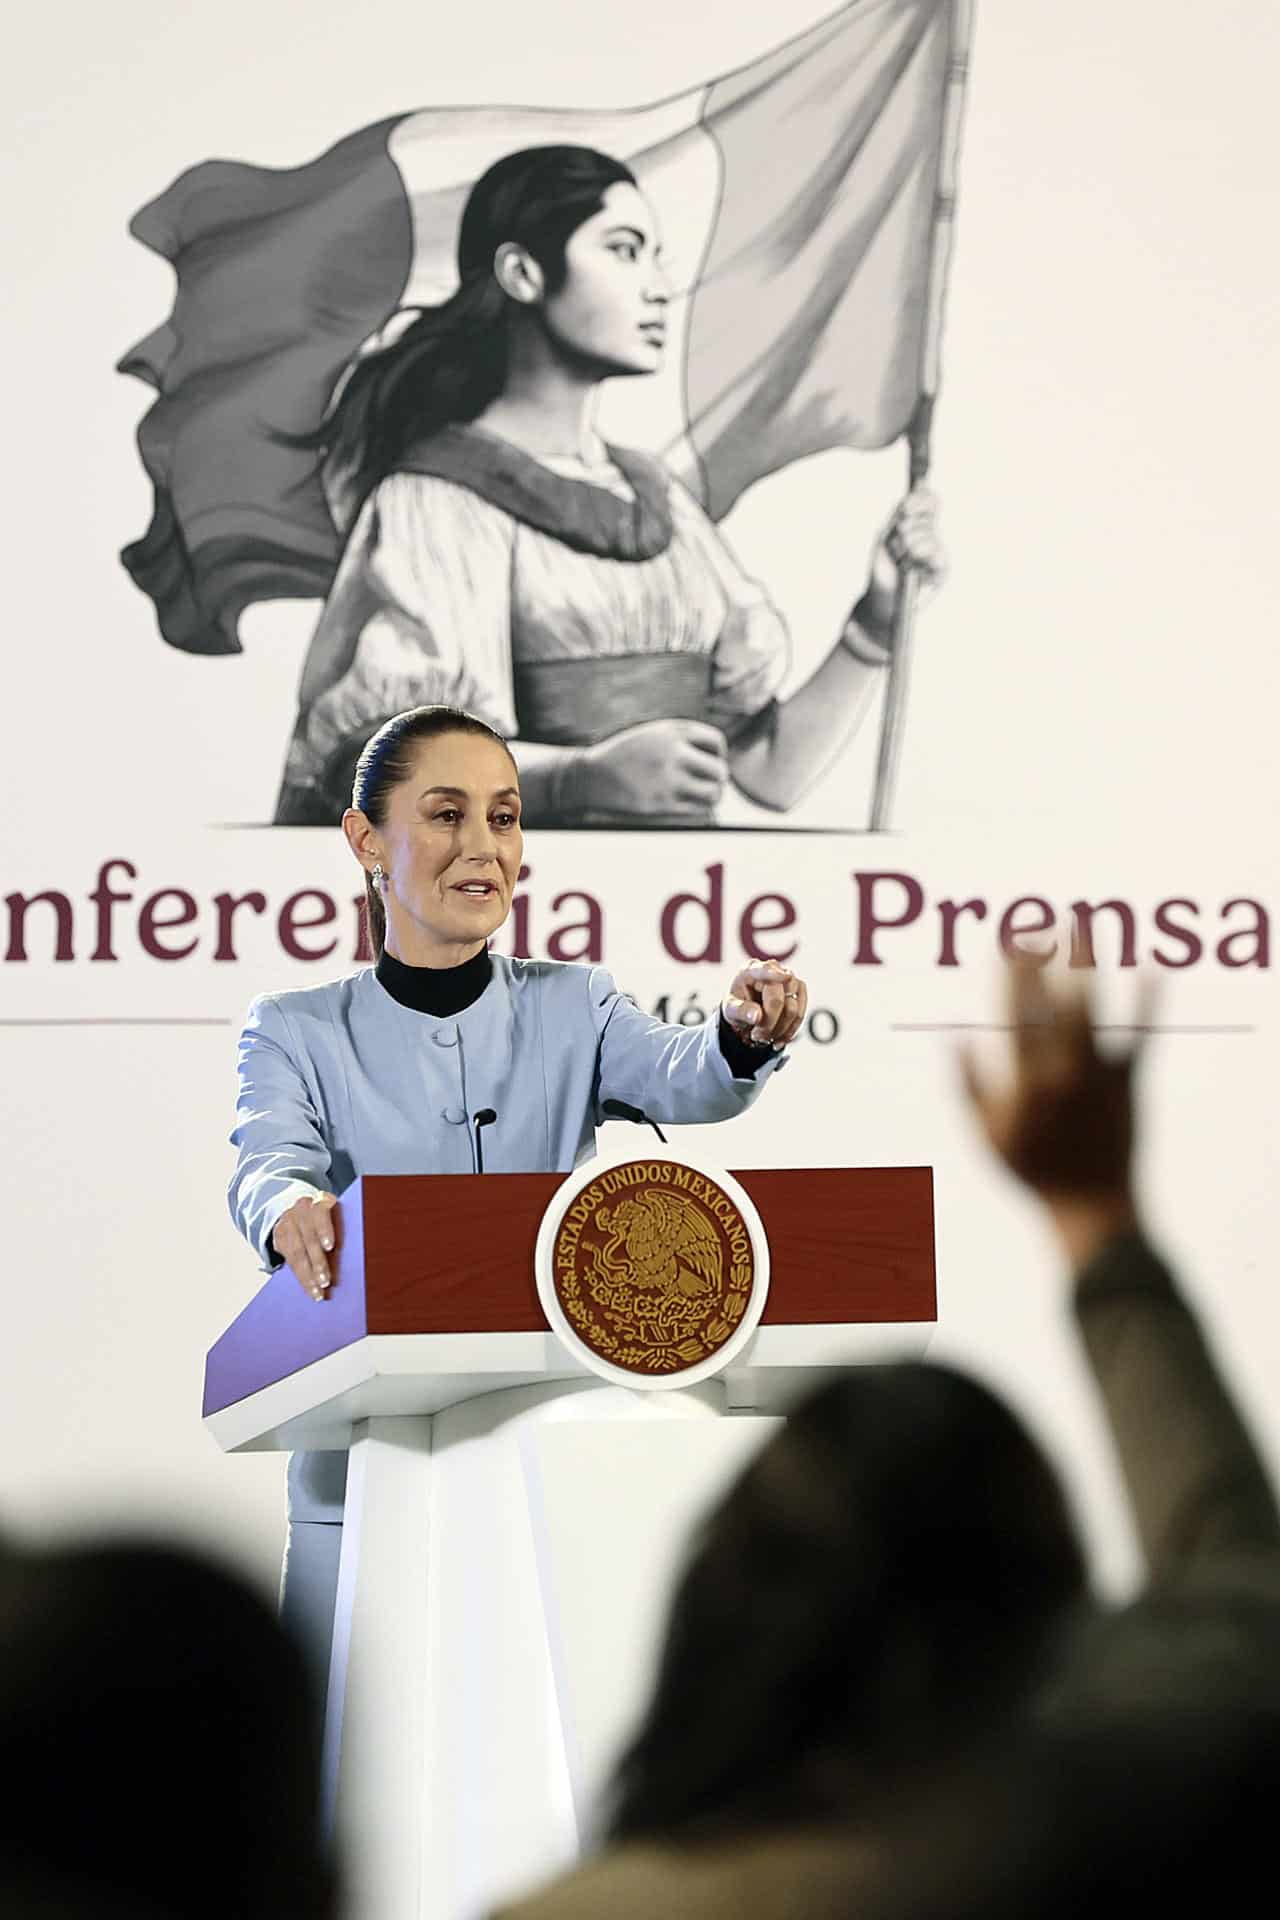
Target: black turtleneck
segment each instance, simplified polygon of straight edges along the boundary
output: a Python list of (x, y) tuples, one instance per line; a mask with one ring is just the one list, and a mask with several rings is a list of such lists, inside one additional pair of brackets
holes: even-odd
[(479, 999), (488, 985), (492, 974), (492, 962), (487, 948), (483, 947), (472, 958), (456, 966), (444, 968), (409, 966), (384, 951), (378, 960), (375, 971), (379, 983), (400, 1004), (412, 1010), (438, 1017), (447, 1017), (461, 1013)]
[[(438, 1017), (448, 1017), (461, 1013), (481, 997), (492, 976), (492, 961), (486, 947), (458, 967), (442, 968), (409, 966), (384, 951), (376, 964), (376, 978), (391, 997), (406, 1008)], [(739, 1038), (721, 1012), (718, 1023), (719, 1046), (734, 1078), (753, 1078), (764, 1061), (770, 1057), (768, 1049), (754, 1048)]]

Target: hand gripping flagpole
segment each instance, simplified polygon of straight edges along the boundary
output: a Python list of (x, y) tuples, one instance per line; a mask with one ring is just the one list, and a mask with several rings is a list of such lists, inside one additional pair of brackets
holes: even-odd
[[(932, 417), (939, 384), (940, 345), (948, 269), (954, 229), (957, 164), (969, 59), (973, 0), (953, 0), (946, 91), (943, 112), (927, 289), (927, 305), (921, 357), (921, 395), (907, 430), (909, 487), (921, 486), (929, 476)], [(920, 585), (918, 568), (903, 564), (899, 569), (892, 626), (892, 652), (885, 695), (870, 824), (872, 832), (887, 830), (895, 791), (904, 735), (915, 617)]]

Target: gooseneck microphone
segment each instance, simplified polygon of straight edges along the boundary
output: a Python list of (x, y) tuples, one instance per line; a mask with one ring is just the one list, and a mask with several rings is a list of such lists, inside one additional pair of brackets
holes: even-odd
[(477, 1173), (483, 1174), (484, 1170), (482, 1138), (483, 1128), (496, 1122), (497, 1114), (494, 1109), (488, 1107), (480, 1110), (473, 1116), (474, 1141)]
[(602, 1102), (602, 1111), (611, 1116), (621, 1118), (637, 1124), (650, 1126), (656, 1134), (660, 1142), (665, 1146), (667, 1141), (658, 1124), (640, 1109), (618, 1100), (609, 1099)]

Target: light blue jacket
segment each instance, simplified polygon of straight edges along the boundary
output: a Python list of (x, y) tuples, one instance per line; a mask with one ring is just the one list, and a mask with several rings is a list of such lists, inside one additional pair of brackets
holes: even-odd
[(704, 1123), (733, 1117), (750, 1105), (786, 1055), (774, 1053), (751, 1078), (735, 1079), (719, 1047), (716, 1019), (691, 1029), (660, 1023), (622, 994), (605, 968), (494, 957), (491, 980), (482, 995), (461, 1013), (440, 1018), (400, 1005), (368, 969), (321, 986), (261, 996), (252, 1003), (240, 1043), (238, 1119), (231, 1138), (239, 1154), (228, 1194), (232, 1217), (268, 1270), (275, 1261), (269, 1237), (279, 1216), (299, 1198), (326, 1190), (340, 1193), (360, 1175), (475, 1171), (474, 1115), (491, 1107), (498, 1117), (483, 1133), (486, 1171), (567, 1171), (592, 1154), (605, 1099), (624, 1101), (660, 1123)]

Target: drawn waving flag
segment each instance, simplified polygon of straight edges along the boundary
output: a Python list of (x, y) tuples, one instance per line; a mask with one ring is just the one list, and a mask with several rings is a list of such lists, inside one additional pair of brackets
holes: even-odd
[(523, 146), (574, 141), (626, 159), (656, 208), (677, 286), (666, 369), (608, 393), (602, 423), (617, 439), (661, 451), (718, 518), (755, 479), (829, 446), (881, 447), (904, 433), (921, 398), (945, 104), (954, 76), (956, 21), (965, 0), (855, 0), (751, 66), (652, 106), (612, 113), (491, 108), (422, 110), (356, 133), (310, 164), (285, 171), (214, 161), (190, 169), (131, 222), (133, 235), (172, 263), (178, 283), (171, 318), (120, 362), (158, 392), (139, 430), (139, 448), (155, 491), (151, 527), (121, 557), (138, 586), (153, 599), (165, 640), (196, 653), (239, 652), (238, 614), (255, 600), (324, 596), (342, 548), (313, 456), (281, 442), (320, 424), (344, 370), (401, 308), (441, 300), (453, 290), (457, 227), (469, 188), (492, 161)]

